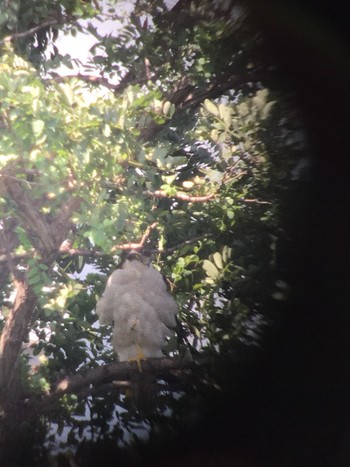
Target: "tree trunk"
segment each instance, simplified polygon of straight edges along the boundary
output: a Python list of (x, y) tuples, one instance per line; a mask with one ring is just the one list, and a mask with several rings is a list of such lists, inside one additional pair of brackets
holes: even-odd
[[(6, 266), (13, 277), (13, 288), (15, 292), (15, 298), (0, 338), (0, 466), (12, 465), (17, 466), (27, 462), (23, 455), (33, 442), (36, 431), (30, 420), (29, 414), (24, 413), (22, 391), (20, 358), (23, 342), (28, 334), (34, 311), (37, 301), (37, 297), (27, 281), (26, 272), (20, 271), (10, 255), (14, 248), (8, 242), (3, 247), (8, 258)], [(81, 198), (72, 197), (62, 204), (55, 217), (51, 221), (43, 215), (31, 198), (29, 191), (24, 189), (22, 185), (14, 180), (7, 178), (5, 173), (3, 177), (7, 194), (17, 204), (18, 220), (25, 229), (35, 248), (37, 255), (46, 266), (51, 267), (54, 262), (62, 243), (66, 238), (71, 226), (70, 220), (72, 213), (80, 206)]]
[(6, 322), (0, 340), (0, 408), (1, 412), (0, 435), (0, 455), (1, 465), (11, 464), (12, 454), (17, 453), (22, 443), (21, 439), (24, 419), (20, 404), (22, 390), (21, 386), (20, 369), (20, 355), (23, 341), (27, 334), (29, 325), (36, 303), (36, 298), (34, 293), (28, 284), (23, 273), (16, 272), (16, 276), (13, 281), (16, 293), (14, 303)]

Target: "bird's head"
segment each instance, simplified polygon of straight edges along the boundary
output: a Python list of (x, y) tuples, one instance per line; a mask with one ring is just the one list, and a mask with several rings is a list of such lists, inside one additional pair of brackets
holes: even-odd
[(150, 266), (152, 260), (151, 258), (151, 254), (150, 254), (147, 252), (141, 253), (135, 250), (131, 250), (128, 254), (126, 258), (129, 261), (138, 261), (147, 266)]

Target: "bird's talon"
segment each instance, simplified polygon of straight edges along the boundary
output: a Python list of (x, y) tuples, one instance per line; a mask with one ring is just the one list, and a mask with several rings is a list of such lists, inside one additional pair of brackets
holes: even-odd
[(142, 372), (142, 366), (141, 362), (142, 360), (146, 360), (145, 356), (142, 350), (138, 345), (137, 348), (137, 352), (135, 357), (132, 357), (128, 359), (129, 362), (136, 361), (138, 366), (139, 371)]

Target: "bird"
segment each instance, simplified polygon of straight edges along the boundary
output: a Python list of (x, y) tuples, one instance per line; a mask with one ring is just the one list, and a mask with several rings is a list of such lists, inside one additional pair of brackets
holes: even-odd
[(167, 336), (171, 336), (171, 329), (175, 328), (178, 309), (176, 301), (167, 289), (167, 285), (161, 273), (154, 268), (149, 257), (132, 250), (127, 256), (125, 261), (120, 268), (115, 270), (108, 279), (104, 293), (97, 303), (96, 310), (100, 324), (109, 324), (114, 323), (113, 336), (113, 347), (120, 361), (139, 361), (149, 358), (163, 357), (162, 348)]
[(112, 340), (113, 348), (120, 361), (136, 361), (139, 369), (139, 383), (136, 392), (141, 393), (136, 397), (138, 408), (150, 404), (150, 397), (147, 397), (146, 380), (146, 375), (142, 375), (142, 360), (153, 358), (159, 358), (163, 356), (162, 349), (168, 336), (170, 336), (177, 325), (176, 319), (178, 311), (178, 306), (173, 296), (169, 293), (167, 285), (162, 274), (153, 267), (150, 256), (132, 250), (127, 256), (121, 267), (117, 269), (109, 276), (104, 293), (97, 302), (96, 309), (100, 324), (113, 324), (113, 331)]

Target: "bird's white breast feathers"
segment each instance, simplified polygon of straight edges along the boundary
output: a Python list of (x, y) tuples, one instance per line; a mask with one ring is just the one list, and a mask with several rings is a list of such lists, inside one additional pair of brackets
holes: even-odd
[(136, 260), (126, 260), (123, 267), (113, 272), (108, 280), (104, 294), (97, 303), (96, 310), (101, 324), (108, 324), (114, 321), (113, 340), (113, 346), (121, 361), (132, 359), (141, 351), (145, 358), (161, 357), (165, 337), (170, 334), (169, 328), (174, 328), (176, 324), (175, 317), (177, 313), (177, 305), (173, 297), (168, 293), (166, 285), (161, 274), (151, 266), (147, 266)]

